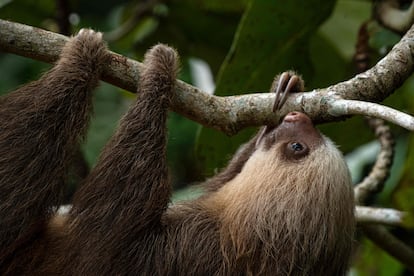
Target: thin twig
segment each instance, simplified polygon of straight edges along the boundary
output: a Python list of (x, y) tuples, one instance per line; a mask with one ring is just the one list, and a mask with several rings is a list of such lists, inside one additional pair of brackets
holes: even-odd
[(382, 119), (390, 122), (400, 126), (407, 129), (407, 130), (414, 131), (414, 117), (410, 115), (388, 107), (381, 105), (369, 102), (358, 101), (354, 100), (335, 100), (330, 103), (330, 108), (328, 112), (336, 116), (351, 115), (363, 115)]
[(383, 120), (379, 119), (370, 118), (369, 123), (370, 127), (375, 130), (375, 134), (380, 143), (381, 147), (380, 153), (378, 154), (377, 159), (368, 176), (364, 178), (364, 180), (355, 187), (355, 196), (356, 200), (359, 204), (363, 204), (371, 196), (382, 191), (385, 182), (389, 175), (393, 159), (394, 153), (394, 145), (395, 143), (390, 130), (389, 126), (385, 125)]

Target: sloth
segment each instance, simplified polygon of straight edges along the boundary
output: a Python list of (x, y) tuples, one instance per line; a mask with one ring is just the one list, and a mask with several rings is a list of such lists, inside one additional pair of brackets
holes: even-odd
[[(173, 98), (179, 63), (176, 51), (168, 46), (159, 44), (149, 50), (144, 57), (145, 68), (140, 75), (136, 100), (121, 120), (118, 129), (103, 150), (95, 166), (75, 193), (71, 210), (66, 214), (57, 213), (62, 191), (74, 153), (84, 138), (92, 108), (92, 92), (97, 86), (104, 66), (112, 60), (100, 33), (85, 29), (67, 42), (57, 63), (38, 80), (28, 84), (0, 98), (0, 274), (5, 275), (345, 275), (350, 259), (355, 225), (353, 193), (348, 170), (341, 154), (333, 143), (316, 129), (308, 116), (300, 112), (290, 112), (276, 125), (266, 125), (247, 143), (238, 150), (225, 169), (202, 184), (206, 192), (197, 199), (174, 204), (170, 203), (171, 189), (166, 158), (167, 129), (166, 122), (169, 107)], [(286, 72), (275, 78), (271, 90), (277, 94), (273, 109), (277, 113), (290, 93), (303, 91), (303, 80), (293, 72)]]

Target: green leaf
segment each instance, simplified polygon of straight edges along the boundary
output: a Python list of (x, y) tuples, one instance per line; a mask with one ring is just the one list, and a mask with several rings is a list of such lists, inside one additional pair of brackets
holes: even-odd
[(236, 12), (243, 11), (243, 10), (249, 1), (250, 0), (229, 0), (225, 1), (221, 0), (200, 0), (196, 1), (192, 0), (177, 0), (183, 3), (185, 3), (191, 5), (196, 5), (198, 9), (207, 11), (212, 12)]
[(30, 25), (48, 29), (53, 29), (55, 22), (52, 21), (55, 9), (55, 1), (51, 0), (43, 0), (39, 5), (39, 1), (29, 0), (20, 0), (18, 1), (6, 1), (4, 2), (0, 1), (0, 18), (9, 20), (19, 22)]
[(357, 275), (365, 276), (372, 275), (384, 276), (393, 275), (402, 275), (403, 270), (403, 266), (396, 260), (374, 244), (368, 239), (364, 238), (361, 242), (358, 252), (356, 253), (357, 257), (354, 261), (353, 267)]
[[(316, 31), (319, 25), (331, 14), (335, 1), (318, 0), (302, 1), (297, 0), (285, 1), (252, 0), (240, 23), (231, 48), (220, 69), (217, 79), (216, 95), (222, 96), (259, 91), (267, 91), (275, 74), (290, 69), (296, 70), (302, 74), (306, 80), (311, 78), (312, 66), (309, 56), (309, 40)], [(234, 137), (230, 138), (214, 130), (202, 128), (200, 132), (197, 149), (200, 159), (204, 161), (204, 165), (209, 173), (214, 169), (223, 165), (226, 157), (232, 153), (237, 147), (251, 135), (252, 131), (247, 130)]]

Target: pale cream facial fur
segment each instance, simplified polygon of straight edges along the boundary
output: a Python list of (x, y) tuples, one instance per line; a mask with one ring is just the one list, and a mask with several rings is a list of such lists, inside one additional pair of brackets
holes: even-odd
[[(322, 255), (326, 258), (335, 258), (335, 248), (347, 247), (350, 255), (352, 245), (348, 242), (352, 237), (354, 229), (353, 210), (353, 192), (349, 172), (341, 154), (334, 144), (327, 137), (321, 136), (322, 142), (315, 148), (311, 149), (308, 155), (298, 160), (286, 160), (282, 154), (285, 143), (276, 143), (268, 149), (261, 144), (245, 164), (241, 172), (233, 179), (226, 184), (215, 194), (208, 199), (215, 202), (207, 205), (216, 207), (222, 222), (222, 233), (228, 233), (222, 240), (232, 240), (232, 247), (236, 248), (236, 255), (242, 258), (257, 250), (266, 252), (263, 256), (263, 266), (268, 262), (275, 262), (287, 270), (278, 272), (290, 274), (294, 268), (294, 264), (302, 264), (304, 274), (313, 272), (306, 269), (314, 269), (313, 265)], [(227, 248), (223, 246), (224, 255), (228, 254)], [(256, 244), (262, 248), (252, 248), (252, 244)], [(283, 254), (275, 254), (275, 252), (286, 252)]]

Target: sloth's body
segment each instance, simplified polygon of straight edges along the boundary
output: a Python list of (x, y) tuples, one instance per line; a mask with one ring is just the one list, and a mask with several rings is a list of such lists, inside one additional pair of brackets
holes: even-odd
[(347, 168), (340, 153), (330, 141), (316, 130), (307, 116), (298, 112), (289, 113), (278, 127), (268, 127), (239, 150), (226, 169), (205, 183), (207, 193), (196, 200), (168, 206), (171, 192), (166, 161), (166, 118), (176, 76), (177, 58), (175, 51), (165, 46), (159, 45), (150, 50), (145, 59), (146, 68), (141, 76), (137, 100), (121, 121), (119, 129), (103, 151), (96, 165), (74, 198), (72, 210), (67, 215), (56, 215), (55, 211), (70, 158), (86, 128), (90, 110), (91, 92), (97, 83), (102, 66), (109, 59), (99, 34), (87, 30), (68, 42), (57, 65), (38, 81), (28, 85), (2, 98), (0, 104), (0, 272), (4, 274), (125, 275), (344, 275), (349, 261), (354, 228), (353, 195)]

